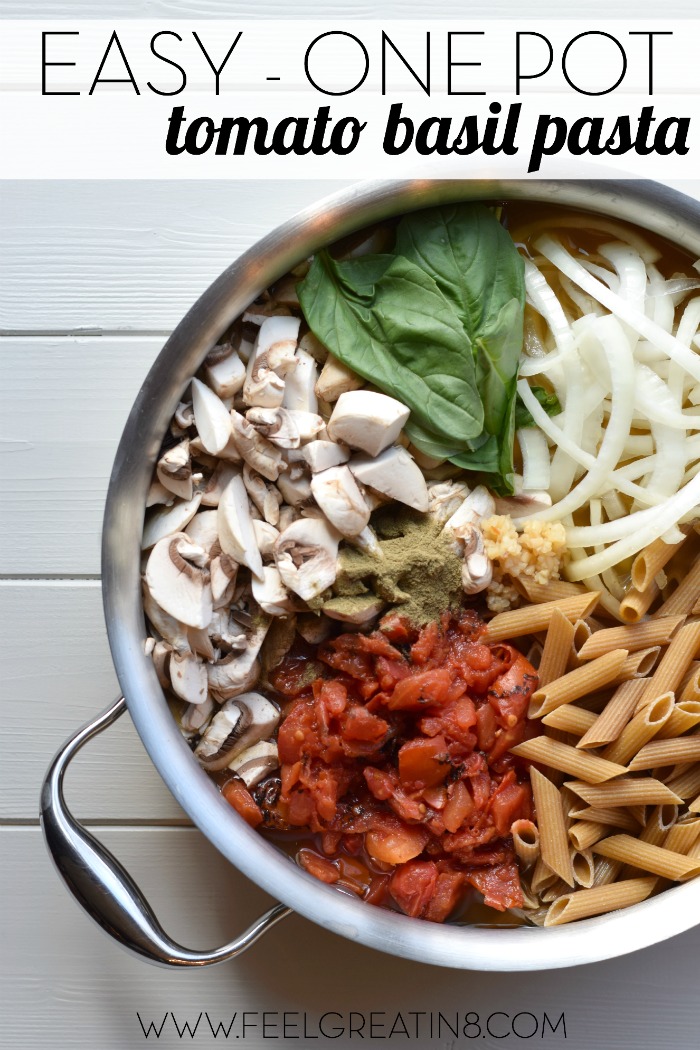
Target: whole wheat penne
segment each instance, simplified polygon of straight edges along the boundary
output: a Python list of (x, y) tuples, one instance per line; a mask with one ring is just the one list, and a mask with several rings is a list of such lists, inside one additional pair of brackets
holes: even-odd
[(644, 591), (656, 577), (673, 555), (685, 542), (687, 537), (688, 527), (682, 527), (686, 534), (682, 540), (674, 544), (667, 544), (660, 538), (655, 540), (640, 552), (635, 558), (632, 564), (631, 579), (633, 586), (640, 591)]
[(540, 688), (545, 686), (565, 673), (571, 653), (575, 630), (574, 626), (570, 620), (559, 608), (555, 608), (552, 612), (538, 671)]
[[(539, 896), (534, 894), (525, 880), (521, 879), (521, 889), (523, 896), (523, 910), (528, 911), (535, 910), (541, 906)], [(515, 913), (517, 909), (510, 909)]]
[(602, 857), (594, 857), (594, 875), (593, 886), (603, 886), (615, 882), (618, 878), (623, 866), (622, 862), (601, 856)]
[(674, 707), (674, 694), (670, 692), (658, 697), (645, 707), (638, 711), (624, 729), (618, 739), (606, 747), (602, 753), (605, 759), (622, 764), (629, 763), (630, 759), (649, 741), (670, 718)]
[(656, 665), (661, 654), (661, 646), (653, 646), (629, 654), (622, 666), (615, 682), (620, 683), (629, 680), (634, 680), (648, 677)]
[(681, 684), (680, 691), (680, 699), (683, 701), (700, 701), (700, 668), (694, 667), (691, 672)]
[(677, 822), (667, 833), (663, 841), (664, 848), (687, 856), (691, 848), (700, 837), (700, 817), (691, 815)]
[(566, 781), (565, 786), (571, 790), (591, 806), (600, 807), (628, 806), (669, 803), (679, 803), (683, 800), (668, 786), (653, 778), (623, 777), (607, 783), (592, 785), (582, 781)]
[(534, 604), (540, 604), (550, 602), (557, 602), (567, 598), (579, 596), (586, 593), (586, 589), (582, 585), (562, 580), (551, 580), (545, 584), (537, 583), (534, 579), (522, 578), (515, 581), (516, 588), (521, 591), (528, 600)]
[(678, 881), (686, 881), (700, 874), (700, 862), (624, 834), (620, 834), (599, 841), (591, 847), (594, 853), (616, 859), (661, 876)]
[(565, 616), (573, 621), (586, 616), (595, 606), (600, 595), (596, 592), (583, 592), (585, 593), (558, 600), (507, 611), (496, 615), (488, 623), (483, 640), (490, 643), (519, 637), (548, 628), (552, 614), (556, 608)]
[(638, 710), (663, 693), (676, 690), (682, 679), (688, 666), (695, 657), (700, 647), (700, 620), (685, 624), (675, 633), (654, 673), (648, 682), (638, 701)]
[(602, 687), (615, 679), (619, 673), (628, 655), (626, 650), (618, 649), (585, 664), (544, 687), (537, 690), (532, 695), (529, 712), (530, 717), (541, 717), (563, 704), (570, 703)]
[[(657, 846), (661, 846), (668, 831), (676, 821), (678, 816), (678, 806), (674, 804), (657, 805), (652, 809), (641, 831), (634, 836), (637, 841)], [(639, 876), (644, 871), (634, 864), (626, 863), (619, 878), (625, 879)]]
[(558, 788), (540, 772), (536, 768), (532, 768), (530, 774), (540, 836), (540, 858), (550, 869), (570, 886), (574, 884), (568, 841), (567, 828), (561, 794)]
[(580, 820), (571, 825), (569, 829), (569, 838), (576, 851), (584, 850), (595, 842), (602, 838), (608, 833), (606, 827), (603, 823)]
[(686, 736), (665, 740), (654, 740), (642, 747), (629, 764), (627, 768), (631, 771), (652, 769), (656, 766), (668, 764), (675, 762), (693, 762), (700, 761), (700, 736)]
[(516, 854), (525, 870), (535, 863), (540, 852), (539, 831), (536, 824), (532, 820), (521, 819), (514, 822), (511, 826), (510, 831), (513, 838), (513, 844)]
[(686, 700), (676, 702), (670, 718), (656, 735), (656, 739), (667, 739), (682, 735), (700, 724), (700, 701)]
[(690, 611), (690, 615), (697, 616), (695, 615), (700, 615), (700, 598), (698, 598)]
[(632, 906), (648, 898), (653, 891), (657, 879), (648, 877), (629, 880), (608, 885), (599, 885), (589, 889), (583, 889), (561, 896), (551, 904), (544, 921), (546, 928)]
[(595, 658), (617, 648), (625, 648), (631, 653), (653, 646), (667, 644), (673, 635), (683, 622), (684, 616), (656, 617), (642, 623), (609, 628), (593, 633), (578, 651), (579, 659), (586, 660)]
[(562, 879), (558, 878), (555, 882), (548, 886), (541, 892), (540, 897), (543, 904), (547, 904), (560, 897), (563, 893), (567, 892), (570, 888)]
[(533, 926), (543, 927), (546, 917), (548, 909), (548, 906), (543, 906), (535, 910), (524, 912), (523, 915), (527, 922)]
[(700, 794), (698, 797), (694, 798), (689, 804), (688, 808), (690, 813), (700, 813)]
[(700, 559), (696, 559), (682, 581), (676, 589), (657, 611), (657, 615), (663, 616), (674, 615), (688, 615), (697, 601), (698, 593), (700, 593)]
[(638, 623), (647, 612), (660, 593), (660, 588), (656, 582), (652, 581), (651, 585), (643, 592), (631, 587), (626, 593), (620, 603), (620, 616), (623, 622), (630, 624)]
[(626, 773), (625, 767), (586, 752), (579, 751), (575, 748), (546, 736), (540, 736), (526, 741), (512, 748), (511, 753), (534, 762), (577, 776), (591, 783), (600, 783)]
[(638, 700), (644, 688), (643, 680), (630, 680), (619, 685), (601, 713), (591, 727), (579, 741), (577, 746), (581, 748), (597, 747), (609, 743), (619, 737), (622, 731), (634, 714)]
[(579, 652), (588, 639), (593, 635), (593, 628), (591, 623), (592, 617), (585, 619), (578, 619), (573, 624), (573, 631), (572, 648), (570, 660), (570, 667), (578, 666), (579, 660)]
[(567, 704), (555, 709), (542, 719), (542, 723), (546, 726), (579, 736), (585, 733), (597, 721), (598, 717), (595, 713), (572, 704)]
[(627, 811), (632, 818), (636, 821), (639, 826), (643, 828), (647, 822), (647, 812), (648, 804), (638, 804), (636, 805), (632, 805), (627, 808)]
[(688, 769), (675, 775), (666, 782), (669, 789), (677, 795), (680, 800), (694, 799), (696, 795), (700, 792), (700, 765), (694, 764)]
[[(595, 872), (595, 868), (593, 855), (590, 849), (586, 849), (578, 850), (574, 849), (571, 853), (575, 884), (584, 888), (590, 888), (593, 884), (593, 880)], [(565, 887), (563, 892), (566, 892)]]
[(700, 859), (700, 838), (698, 838), (689, 849), (687, 854), (689, 858)]
[[(621, 807), (599, 808), (583, 806), (570, 811), (570, 816), (583, 824), (596, 823), (604, 827), (609, 826), (635, 834), (639, 833), (640, 825), (628, 810)], [(603, 830), (600, 837), (607, 832)], [(574, 824), (569, 830), (571, 834)]]
[(531, 892), (539, 898), (539, 896), (543, 890), (557, 881), (559, 877), (549, 866), (543, 859), (541, 853), (536, 861), (530, 877), (530, 886)]
[(684, 689), (696, 672), (700, 671), (700, 660), (692, 660), (680, 684), (679, 688), (680, 692)]

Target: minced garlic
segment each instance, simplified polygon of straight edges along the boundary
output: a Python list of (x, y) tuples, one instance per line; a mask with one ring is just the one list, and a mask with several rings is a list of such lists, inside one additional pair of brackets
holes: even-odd
[(483, 520), (480, 524), (486, 555), (493, 564), (493, 582), (487, 591), (487, 604), (492, 611), (501, 611), (516, 603), (519, 596), (512, 582), (519, 579), (529, 579), (544, 585), (552, 579), (558, 579), (566, 551), (566, 535), (564, 527), (560, 522), (542, 522), (534, 519), (523, 522), (522, 531), (518, 532), (512, 519), (505, 515), (495, 515)]

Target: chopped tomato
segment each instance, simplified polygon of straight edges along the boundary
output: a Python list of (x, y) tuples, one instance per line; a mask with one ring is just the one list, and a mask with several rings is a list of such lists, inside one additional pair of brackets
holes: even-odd
[(300, 865), (308, 872), (316, 878), (323, 882), (330, 884), (336, 883), (340, 877), (340, 872), (338, 866), (326, 859), (320, 856), (311, 849), (303, 849), (299, 851), (298, 858)]
[(224, 797), (237, 811), (251, 827), (256, 827), (263, 822), (263, 814), (242, 780), (232, 779), (225, 784), (222, 791)]
[(466, 819), (474, 811), (474, 801), (468, 789), (463, 781), (457, 781), (452, 787), (442, 815), (445, 828), (448, 832), (456, 832), (462, 825)]
[(413, 917), (421, 917), (428, 907), (434, 895), (438, 880), (438, 871), (434, 862), (429, 861), (402, 864), (394, 873), (389, 883), (389, 892), (404, 913)]
[(386, 704), (391, 710), (414, 710), (441, 703), (444, 700), (451, 683), (450, 671), (437, 669), (415, 674), (403, 679), (397, 683), (391, 696), (387, 699)]
[(394, 865), (402, 864), (419, 855), (423, 850), (429, 837), (428, 832), (421, 826), (408, 826), (395, 818), (384, 820), (366, 834), (365, 839), (366, 848), (370, 856), (382, 862)]
[(486, 867), (466, 873), (467, 880), (481, 892), (487, 905), (500, 911), (523, 906), (523, 896), (518, 869), (516, 864), (512, 862), (501, 864), (495, 867)]
[(398, 753), (398, 763), (399, 777), (404, 787), (413, 787), (419, 790), (442, 783), (451, 769), (447, 756), (447, 743), (443, 735), (430, 738), (417, 738), (404, 743)]

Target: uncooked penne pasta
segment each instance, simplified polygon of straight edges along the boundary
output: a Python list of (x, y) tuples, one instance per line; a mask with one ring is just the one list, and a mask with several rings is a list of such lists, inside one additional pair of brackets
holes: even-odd
[(559, 608), (555, 608), (552, 613), (550, 622), (546, 637), (538, 671), (540, 688), (560, 677), (566, 672), (567, 664), (571, 654), (575, 630), (574, 626), (570, 620)]
[(574, 823), (569, 829), (569, 838), (572, 844), (577, 851), (584, 850), (603, 837), (608, 833), (606, 826), (599, 822), (594, 822), (582, 820)]
[(529, 712), (530, 717), (541, 717), (560, 706), (574, 701), (614, 681), (621, 669), (628, 655), (626, 650), (618, 649), (585, 664), (544, 687), (536, 690), (532, 695)]
[(700, 862), (624, 834), (620, 834), (599, 841), (591, 847), (594, 853), (612, 858), (675, 881), (686, 881), (700, 874)]
[(695, 657), (700, 647), (700, 620), (685, 624), (676, 632), (641, 696), (638, 702), (638, 710), (663, 693), (676, 690), (691, 662)]
[(683, 800), (668, 786), (653, 778), (624, 777), (602, 784), (592, 785), (582, 781), (567, 781), (564, 785), (593, 807), (628, 806), (669, 803), (679, 803)]
[(585, 594), (586, 590), (582, 585), (562, 580), (551, 580), (544, 585), (530, 579), (524, 578), (516, 580), (516, 587), (523, 592), (525, 597), (532, 603), (537, 604), (560, 601), (567, 598), (579, 596)]
[(573, 625), (573, 633), (571, 659), (573, 666), (577, 666), (579, 662), (579, 651), (591, 637), (593, 632), (590, 620), (577, 619)]
[(605, 857), (594, 857), (594, 873), (593, 886), (600, 886), (609, 885), (617, 880), (623, 867), (622, 862)]
[[(621, 807), (613, 808), (606, 808), (582, 807), (570, 810), (570, 816), (583, 823), (596, 823), (603, 826), (610, 826), (636, 834), (640, 831), (640, 824), (627, 809)], [(575, 824), (571, 826), (570, 833)]]
[(599, 717), (595, 713), (571, 704), (567, 704), (555, 709), (542, 719), (542, 723), (549, 727), (578, 736), (582, 735), (592, 727)]
[(655, 617), (643, 623), (609, 628), (594, 632), (578, 651), (579, 659), (586, 660), (596, 658), (614, 649), (625, 648), (631, 653), (654, 646), (667, 644), (684, 620), (683, 616), (667, 617)]
[(629, 654), (623, 664), (615, 682), (620, 683), (625, 681), (646, 678), (653, 670), (657, 663), (661, 653), (661, 646), (654, 646)]
[(695, 764), (688, 769), (671, 777), (667, 782), (669, 789), (677, 795), (680, 800), (694, 799), (696, 795), (700, 792), (700, 765)]
[(598, 592), (585, 592), (571, 597), (496, 614), (487, 624), (487, 630), (482, 640), (489, 643), (515, 638), (534, 633), (548, 628), (552, 614), (556, 608), (565, 616), (573, 621), (589, 614), (595, 606), (599, 597)]
[(559, 789), (533, 766), (530, 774), (540, 836), (540, 858), (550, 869), (570, 886), (574, 884), (573, 873), (569, 851), (568, 836), (562, 799)]
[(639, 622), (659, 595), (661, 590), (654, 580), (645, 591), (641, 592), (633, 588), (628, 590), (620, 603), (620, 618), (625, 623), (634, 624)]
[(680, 699), (683, 701), (700, 701), (700, 668), (694, 666), (691, 673), (681, 685), (680, 690)]
[(600, 783), (626, 773), (624, 766), (577, 749), (547, 736), (540, 736), (526, 741), (512, 748), (511, 753), (534, 762), (577, 776), (591, 783)]
[(559, 876), (548, 866), (540, 855), (537, 860), (533, 869), (530, 879), (530, 884), (531, 892), (538, 897), (544, 889), (551, 885), (558, 880)]
[(700, 559), (696, 559), (682, 581), (676, 589), (657, 611), (657, 615), (661, 616), (676, 615), (688, 615), (696, 603), (700, 589)]
[(689, 804), (688, 808), (690, 813), (700, 813), (700, 795), (692, 800)]
[(651, 877), (647, 877), (604, 885), (598, 885), (588, 889), (583, 889), (561, 896), (551, 904), (544, 922), (546, 927), (558, 925), (628, 907), (645, 900), (652, 893), (657, 880)]
[(673, 555), (686, 541), (688, 528), (684, 527), (682, 531), (686, 531), (686, 536), (680, 541), (674, 544), (667, 544), (660, 538), (653, 541), (636, 556), (632, 564), (631, 575), (632, 585), (640, 591), (644, 591), (654, 580)]
[(612, 762), (623, 764), (629, 763), (630, 759), (659, 731), (670, 718), (674, 708), (674, 695), (670, 692), (660, 696), (646, 707), (638, 711), (624, 729), (618, 739), (606, 747), (602, 753), (603, 757)]
[(510, 830), (513, 840), (513, 845), (516, 853), (525, 870), (536, 862), (540, 852), (539, 831), (536, 824), (532, 820), (520, 819), (513, 823)]
[(589, 888), (593, 885), (593, 881), (595, 870), (593, 855), (590, 849), (584, 849), (582, 850), (572, 850), (571, 855), (575, 883), (584, 888)]
[(700, 724), (700, 701), (686, 700), (676, 702), (670, 718), (656, 735), (656, 739), (667, 739), (682, 735)]
[(691, 848), (700, 837), (700, 816), (690, 815), (675, 824), (667, 833), (663, 841), (664, 848), (687, 856)]
[(644, 770), (673, 763), (694, 762), (700, 761), (700, 736), (686, 736), (665, 740), (654, 740), (647, 744), (637, 753), (628, 766), (629, 771)]
[(629, 680), (618, 686), (615, 692), (595, 722), (579, 741), (577, 746), (581, 748), (598, 747), (617, 739), (634, 714), (638, 700), (644, 688), (643, 680)]

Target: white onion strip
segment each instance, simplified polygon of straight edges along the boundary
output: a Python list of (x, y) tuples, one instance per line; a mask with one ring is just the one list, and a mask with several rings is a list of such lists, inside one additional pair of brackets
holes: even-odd
[(700, 381), (700, 357), (675, 337), (647, 317), (591, 275), (559, 244), (548, 235), (544, 235), (537, 241), (536, 248), (549, 260), (585, 291), (594, 297), (621, 320), (635, 329), (639, 334), (651, 342), (679, 364), (698, 381)]
[(523, 479), (523, 491), (540, 491), (549, 489), (550, 479), (550, 458), (549, 449), (546, 437), (543, 431), (536, 427), (520, 428), (516, 434), (522, 457), (523, 465), (522, 473)]

